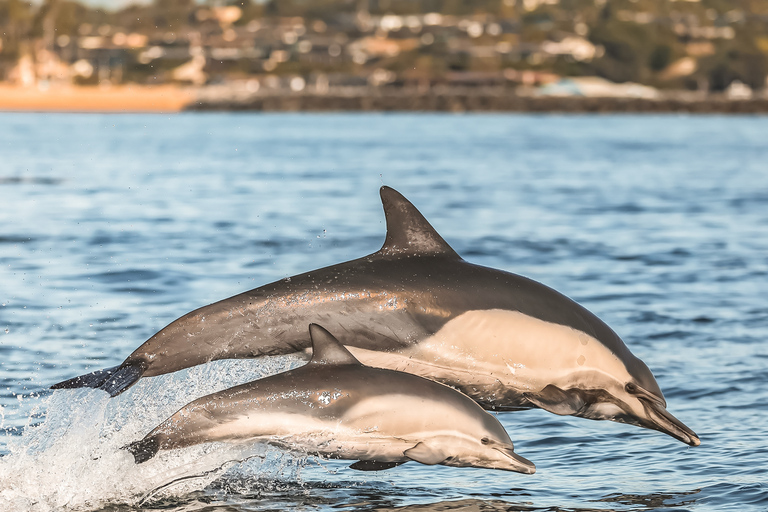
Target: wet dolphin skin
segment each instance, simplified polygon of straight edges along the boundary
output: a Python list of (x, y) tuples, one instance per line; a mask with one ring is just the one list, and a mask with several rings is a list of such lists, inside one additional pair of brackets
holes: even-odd
[(305, 366), (200, 398), (183, 407), (142, 439), (127, 446), (138, 464), (144, 462), (161, 450), (175, 449), (211, 441), (262, 442), (298, 452), (339, 459), (358, 460), (351, 468), (362, 470), (387, 469), (409, 461), (450, 466), (489, 468), (532, 474), (536, 468), (531, 462), (516, 454), (511, 440), (497, 419), (463, 394), (444, 385), (407, 373), (361, 365), (326, 329), (314, 324), (309, 326), (313, 349), (312, 359)]
[(303, 352), (311, 345), (304, 326), (314, 322), (326, 326), (364, 364), (414, 373), (459, 389), (487, 409), (510, 410), (538, 407), (556, 414), (615, 421), (661, 431), (693, 447), (701, 443), (695, 433), (667, 411), (663, 393), (648, 367), (631, 353), (620, 337), (594, 314), (562, 294), (536, 281), (511, 273), (475, 265), (462, 259), (441, 237), (414, 206), (397, 191), (382, 186), (381, 195), (388, 229), (382, 249), (368, 256), (284, 279), (200, 308), (177, 319), (150, 338), (117, 367), (84, 375), (56, 384), (53, 388), (95, 387), (117, 396), (142, 377), (156, 376), (214, 360)]

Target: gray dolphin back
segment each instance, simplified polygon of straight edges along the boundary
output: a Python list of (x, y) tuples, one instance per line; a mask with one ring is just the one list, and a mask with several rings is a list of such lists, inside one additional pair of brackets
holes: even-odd
[[(386, 239), (381, 249), (370, 256), (320, 269), (269, 284), (197, 309), (171, 322), (134, 351), (122, 364), (69, 379), (52, 385), (50, 389), (67, 389), (85, 387), (101, 389), (114, 396), (124, 392), (142, 377), (164, 374), (218, 359), (287, 354), (303, 350), (310, 345), (303, 325), (321, 321), (341, 332), (350, 330), (349, 338), (343, 337), (342, 342), (346, 344), (355, 340), (368, 340), (368, 348), (376, 350), (391, 350), (407, 340), (418, 340), (433, 333), (439, 326), (424, 326), (421, 319), (412, 318), (411, 312), (382, 310), (375, 305), (362, 314), (365, 323), (344, 310), (345, 301), (328, 302), (319, 297), (307, 306), (300, 321), (281, 322), (287, 313), (277, 312), (277, 322), (268, 320), (267, 314), (275, 314), (275, 305), (283, 299), (305, 295), (317, 289), (317, 281), (339, 280), (339, 286), (333, 289), (325, 288), (326, 295), (360, 292), (378, 288), (395, 300), (404, 290), (396, 284), (391, 289), (393, 267), (398, 274), (398, 264), (392, 260), (417, 256), (463, 261), (411, 202), (394, 189), (383, 186), (380, 191), (387, 227)], [(228, 351), (225, 346), (215, 354), (211, 347), (217, 344), (214, 340), (235, 338), (235, 333), (241, 333), (240, 346)], [(248, 311), (251, 315), (240, 315), (239, 321), (230, 314), (235, 310)], [(199, 330), (202, 317), (207, 318), (208, 331)], [(381, 277), (374, 276), (383, 263)], [(199, 346), (192, 346), (193, 340), (201, 340)], [(296, 316), (294, 306), (288, 314)], [(355, 325), (345, 325), (346, 318)], [(344, 276), (352, 276), (346, 281), (339, 278)]]

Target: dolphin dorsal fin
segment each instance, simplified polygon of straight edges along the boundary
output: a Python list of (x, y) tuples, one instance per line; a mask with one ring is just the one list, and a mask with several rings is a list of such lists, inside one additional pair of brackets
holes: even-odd
[(361, 364), (335, 337), (322, 327), (316, 324), (310, 324), (309, 329), (313, 350), (313, 354), (309, 364), (322, 364), (326, 365), (349, 364)]
[(397, 191), (387, 186), (381, 186), (380, 193), (385, 214), (387, 232), (384, 244), (379, 252), (386, 255), (441, 255), (459, 259), (460, 257), (429, 223), (413, 204)]

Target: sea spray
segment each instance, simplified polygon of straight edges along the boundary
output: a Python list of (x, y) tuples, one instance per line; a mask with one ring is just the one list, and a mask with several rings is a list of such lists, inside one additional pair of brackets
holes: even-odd
[[(235, 482), (248, 482), (252, 485), (263, 477), (273, 478), (287, 475), (296, 479), (298, 468), (283, 452), (250, 443), (211, 443), (165, 452), (145, 464), (136, 465), (131, 454), (121, 447), (142, 437), (185, 404), (201, 396), (300, 365), (301, 357), (293, 356), (254, 360), (214, 362), (165, 376), (143, 379), (128, 391), (112, 399), (101, 390), (85, 389), (58, 390), (29, 400), (37, 400), (20, 435), (7, 435), (7, 454), (0, 459), (0, 510), (24, 510), (44, 512), (64, 510), (87, 510), (118, 503), (134, 505), (161, 497), (180, 496), (202, 489), (218, 478), (231, 478)], [(224, 482), (217, 487), (219, 493), (228, 486)]]

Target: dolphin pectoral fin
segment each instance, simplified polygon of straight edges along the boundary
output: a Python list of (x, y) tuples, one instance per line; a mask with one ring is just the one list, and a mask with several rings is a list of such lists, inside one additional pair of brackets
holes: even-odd
[(423, 442), (419, 442), (413, 447), (404, 451), (404, 455), (417, 462), (427, 465), (433, 465), (438, 464), (446, 460), (449, 456), (439, 450), (429, 446)]
[(362, 460), (348, 466), (352, 469), (362, 471), (378, 471), (390, 469), (398, 466), (405, 463), (407, 461), (395, 462), (383, 462), (372, 460)]
[(667, 434), (680, 441), (691, 446), (699, 446), (701, 442), (698, 435), (665, 409), (661, 404), (647, 400), (640, 399), (643, 405), (649, 418), (653, 423), (653, 428)]
[(586, 403), (577, 389), (563, 390), (555, 386), (550, 384), (537, 393), (524, 393), (523, 396), (530, 402), (540, 408), (557, 415), (573, 415), (579, 412)]
[(159, 439), (157, 435), (153, 435), (144, 438), (144, 439), (134, 442), (122, 447), (128, 451), (134, 456), (136, 464), (140, 464), (150, 459), (156, 455), (159, 450)]
[(108, 380), (121, 366), (115, 366), (115, 367), (99, 370), (60, 382), (51, 386), (51, 389), (69, 389), (86, 387), (91, 388), (98, 388)]

